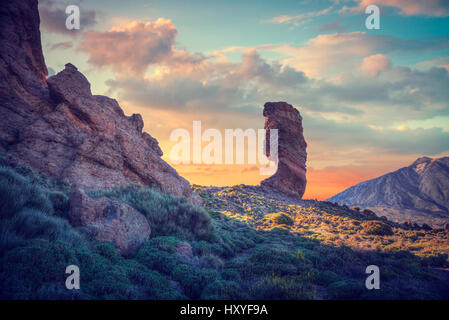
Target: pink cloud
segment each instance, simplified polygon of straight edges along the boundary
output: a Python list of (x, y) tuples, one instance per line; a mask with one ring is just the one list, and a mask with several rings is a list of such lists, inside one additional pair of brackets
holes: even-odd
[(374, 77), (376, 76), (381, 72), (391, 68), (392, 65), (390, 60), (385, 56), (382, 54), (376, 54), (364, 58), (359, 66), (360, 70), (366, 75), (370, 77)]
[(177, 64), (184, 62), (191, 63), (195, 63), (202, 60), (202, 56), (192, 56), (188, 52), (174, 49), (174, 43), (177, 35), (177, 31), (171, 20), (160, 18), (153, 22), (140, 22), (134, 21), (124, 26), (113, 28), (105, 32), (89, 31), (85, 33), (78, 48), (88, 56), (88, 62), (93, 65), (98, 67), (109, 66), (118, 73), (125, 74), (131, 72), (138, 75), (144, 74), (150, 65), (169, 63)]

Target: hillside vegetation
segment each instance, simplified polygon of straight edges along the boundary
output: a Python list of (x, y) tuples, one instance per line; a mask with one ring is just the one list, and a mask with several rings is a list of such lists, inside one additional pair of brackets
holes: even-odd
[[(128, 203), (146, 216), (152, 228), (151, 237), (134, 256), (126, 259), (119, 255), (112, 244), (93, 240), (81, 229), (74, 229), (68, 222), (70, 188), (62, 182), (52, 180), (18, 164), (11, 158), (2, 155), (0, 162), (0, 298), (7, 299), (275, 299), (438, 299), (449, 297), (448, 278), (445, 270), (448, 266), (449, 240), (448, 233), (443, 230), (412, 230), (358, 211), (322, 202), (295, 200), (254, 187), (209, 188), (194, 186), (193, 190), (204, 199), (204, 209), (193, 206), (183, 198), (166, 195), (152, 189), (136, 186), (128, 186), (92, 192), (90, 196), (104, 196)], [(372, 264), (379, 265), (381, 273), (381, 290), (367, 290), (365, 286), (365, 267)], [(81, 289), (70, 291), (65, 288), (65, 267), (72, 264), (78, 265), (81, 273)]]

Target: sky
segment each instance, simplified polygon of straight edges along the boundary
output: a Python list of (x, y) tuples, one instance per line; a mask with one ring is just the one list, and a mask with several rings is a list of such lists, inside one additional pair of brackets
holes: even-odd
[[(94, 94), (107, 95), (117, 99), (126, 114), (141, 113), (145, 123), (144, 130), (157, 139), (164, 153), (163, 158), (174, 166), (178, 172), (193, 184), (225, 186), (239, 184), (257, 184), (267, 177), (260, 174), (257, 164), (174, 164), (169, 154), (177, 141), (170, 141), (170, 133), (179, 128), (192, 132), (192, 121), (201, 121), (203, 130), (214, 127), (224, 133), (225, 129), (260, 129), (264, 126), (263, 106), (266, 101), (286, 101), (297, 108), (303, 118), (304, 135), (308, 145), (306, 198), (323, 200), (353, 185), (408, 165), (421, 156), (438, 157), (449, 156), (449, 0), (331, 0), (278, 1), (254, 0), (243, 1), (179, 0), (152, 1), (84, 0), (40, 0), (41, 33), (44, 54), (50, 76), (62, 70), (67, 62), (74, 64), (89, 80)], [(74, 3), (80, 7), (80, 30), (67, 30), (65, 7)], [(374, 3), (380, 10), (380, 29), (367, 29), (365, 8)]]

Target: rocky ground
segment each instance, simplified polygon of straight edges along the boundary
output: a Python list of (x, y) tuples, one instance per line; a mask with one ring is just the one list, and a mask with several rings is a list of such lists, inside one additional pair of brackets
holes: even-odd
[[(193, 190), (202, 196), (205, 201), (205, 207), (211, 210), (215, 210), (231, 218), (243, 221), (257, 230), (271, 230), (275, 228), (279, 228), (290, 234), (302, 237), (319, 240), (323, 243), (338, 246), (347, 246), (355, 249), (387, 251), (393, 249), (408, 250), (420, 256), (432, 255), (436, 253), (449, 254), (449, 230), (440, 227), (433, 229), (426, 225), (422, 226), (390, 221), (383, 217), (379, 217), (373, 212), (369, 210), (361, 210), (357, 207), (353, 209), (333, 203), (313, 200), (304, 200), (291, 197), (272, 189), (256, 186), (239, 185), (231, 187), (208, 187), (194, 186)], [(392, 234), (371, 234), (366, 232), (366, 224), (370, 221), (388, 226), (392, 230)], [(275, 217), (286, 216), (287, 223), (277, 223)]]

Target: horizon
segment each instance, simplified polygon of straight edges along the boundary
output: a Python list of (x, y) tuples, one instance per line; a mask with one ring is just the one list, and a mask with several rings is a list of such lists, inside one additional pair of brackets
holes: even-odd
[[(268, 101), (286, 101), (299, 110), (303, 118), (304, 134), (308, 146), (306, 199), (324, 200), (354, 185), (409, 165), (422, 156), (437, 158), (449, 155), (449, 73), (449, 9), (437, 1), (424, 5), (413, 5), (404, 1), (287, 1), (277, 5), (269, 2), (238, 4), (234, 1), (222, 3), (170, 1), (162, 3), (141, 1), (124, 4), (118, 1), (74, 1), (81, 8), (81, 30), (69, 32), (61, 22), (66, 18), (64, 1), (40, 0), (39, 5), (44, 56), (50, 75), (61, 71), (66, 63), (73, 63), (88, 78), (94, 94), (110, 95), (117, 100), (126, 114), (141, 113), (145, 124), (144, 130), (157, 139), (164, 154), (163, 158), (192, 184), (222, 186), (243, 184), (256, 185), (265, 178), (251, 165), (191, 165), (173, 164), (168, 157), (171, 149), (170, 132), (177, 128), (191, 129), (193, 120), (201, 120), (205, 128), (232, 129), (263, 128), (262, 105)], [(381, 8), (379, 30), (366, 30), (364, 8), (373, 2)]]

